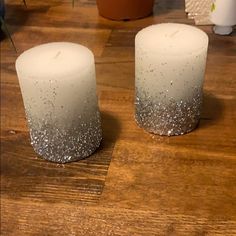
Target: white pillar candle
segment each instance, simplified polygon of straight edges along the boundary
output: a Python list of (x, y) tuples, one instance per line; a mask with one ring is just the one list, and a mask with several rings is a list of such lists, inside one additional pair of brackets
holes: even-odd
[(137, 123), (146, 130), (153, 133), (163, 135), (179, 135), (189, 132), (197, 126), (200, 116), (200, 111), (202, 100), (202, 91), (205, 69), (208, 44), (208, 36), (202, 31), (194, 27), (182, 24), (166, 23), (150, 26), (140, 31), (137, 35), (135, 41), (135, 75), (136, 99), (135, 103), (136, 107), (135, 116)]
[(19, 56), (16, 61), (16, 68), (18, 76), (30, 132), (32, 146), (37, 153), (44, 158), (50, 161), (61, 163), (69, 162), (81, 159), (90, 155), (99, 147), (102, 136), (101, 131), (101, 125), (96, 93), (96, 86), (94, 57), (91, 51), (84, 46), (72, 43), (59, 42), (41, 45), (33, 48), (26, 51)]

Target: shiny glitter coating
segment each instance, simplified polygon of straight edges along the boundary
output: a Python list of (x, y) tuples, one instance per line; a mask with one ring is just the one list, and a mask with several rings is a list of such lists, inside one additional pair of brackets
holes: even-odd
[(194, 95), (190, 100), (182, 101), (183, 100), (177, 101), (172, 98), (170, 98), (167, 103), (167, 99), (159, 101), (155, 103), (156, 100), (149, 96), (150, 95), (140, 88), (136, 88), (135, 114), (135, 119), (139, 126), (143, 128), (147, 131), (155, 134), (171, 136), (174, 135), (181, 135), (189, 132), (193, 130), (197, 125), (199, 121), (200, 117), (200, 113), (202, 101), (202, 94), (201, 89), (196, 89)]
[(69, 126), (65, 127), (58, 123), (58, 125), (56, 121), (50, 122), (50, 120), (40, 120), (34, 117), (34, 118), (27, 115), (30, 131), (31, 143), (36, 153), (37, 153), (45, 159), (53, 162), (62, 163), (70, 162), (79, 160), (86, 157), (90, 155), (99, 147), (102, 137), (100, 117), (99, 110), (95, 114), (88, 119), (86, 119), (82, 116), (77, 119), (76, 121), (72, 122)]
[(202, 95), (208, 43), (208, 36), (202, 31), (194, 27), (182, 24), (170, 23), (162, 23), (144, 28), (136, 35), (135, 42), (135, 119), (139, 126), (151, 133), (170, 136), (175, 135), (181, 135), (189, 132), (195, 128), (199, 122), (202, 100)]
[(29, 127), (32, 146), (36, 152), (45, 159), (53, 162), (64, 163), (79, 160), (92, 154), (99, 146), (102, 138), (101, 123), (96, 92), (96, 78), (94, 56), (90, 50), (82, 45), (66, 42), (53, 42), (34, 47), (22, 53), (16, 60), (16, 68)]

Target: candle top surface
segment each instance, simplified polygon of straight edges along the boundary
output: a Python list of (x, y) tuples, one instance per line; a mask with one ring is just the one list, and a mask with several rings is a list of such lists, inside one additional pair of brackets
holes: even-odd
[(136, 36), (136, 46), (141, 47), (146, 51), (159, 52), (157, 53), (166, 54), (176, 55), (183, 54), (190, 54), (196, 51), (205, 50), (208, 45), (208, 37), (206, 33), (199, 29), (195, 27), (183, 24), (171, 23), (161, 23), (163, 24), (158, 24), (147, 27), (140, 31)]
[(17, 58), (16, 63), (16, 70), (24, 74), (33, 78), (39, 77), (46, 78), (49, 76), (57, 76), (59, 77), (67, 75), (72, 75), (78, 73), (92, 65), (94, 62), (94, 57), (92, 52), (87, 48), (81, 45), (73, 43), (65, 42), (54, 42), (40, 45), (32, 48), (24, 52)]

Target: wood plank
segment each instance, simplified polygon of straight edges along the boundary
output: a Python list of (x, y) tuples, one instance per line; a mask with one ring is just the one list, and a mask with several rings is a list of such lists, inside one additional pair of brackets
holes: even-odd
[(200, 217), (203, 215), (212, 219), (219, 219), (224, 218), (236, 220), (236, 189), (235, 185), (236, 177), (235, 173), (236, 161), (233, 157), (222, 156), (217, 158), (209, 154), (199, 151), (192, 155), (189, 149), (184, 149), (180, 146), (177, 148), (170, 147), (166, 148), (162, 145), (157, 143), (152, 146), (146, 143), (134, 142), (133, 141), (119, 141), (116, 146), (106, 182), (106, 186), (103, 194), (102, 201), (103, 205), (115, 208), (115, 209), (123, 207), (129, 209), (149, 210), (169, 214), (185, 214)]
[[(5, 216), (3, 220), (2, 231), (2, 235), (60, 235), (86, 235), (90, 236), (99, 235), (121, 235), (125, 236), (136, 235), (179, 235), (183, 236), (188, 235), (207, 235), (211, 236), (220, 235), (226, 235), (233, 236), (236, 232), (236, 222), (233, 220), (225, 220), (223, 217), (218, 220), (202, 216), (198, 217), (188, 215), (176, 214), (169, 214), (157, 211), (149, 211), (131, 210), (122, 208), (118, 209), (84, 206), (80, 204), (56, 204), (19, 201), (14, 201), (2, 199), (3, 206), (1, 211)], [(12, 222), (11, 228), (7, 227), (8, 222)], [(30, 225), (35, 227), (28, 227)]]

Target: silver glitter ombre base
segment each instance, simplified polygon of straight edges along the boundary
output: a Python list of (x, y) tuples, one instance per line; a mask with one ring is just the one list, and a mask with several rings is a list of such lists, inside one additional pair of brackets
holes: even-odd
[(143, 91), (141, 91), (136, 88), (135, 115), (135, 119), (139, 126), (143, 128), (147, 131), (155, 134), (171, 136), (176, 135), (182, 135), (191, 131), (196, 127), (199, 121), (200, 117), (200, 113), (202, 101), (202, 94), (201, 89), (197, 89), (193, 95), (192, 99), (185, 101), (176, 101), (172, 98), (168, 99), (160, 100), (160, 102), (153, 102), (154, 100), (148, 94)]
[(69, 127), (64, 128), (59, 125), (58, 126), (56, 121), (51, 124), (45, 121), (34, 119), (28, 116), (28, 122), (30, 130), (31, 143), (36, 153), (37, 153), (45, 159), (52, 162), (63, 163), (75, 161), (82, 159), (92, 154), (100, 145), (102, 138), (101, 124), (100, 119), (100, 115), (98, 111), (94, 116), (89, 119), (84, 119), (80, 118), (75, 121), (77, 122), (71, 123)]

